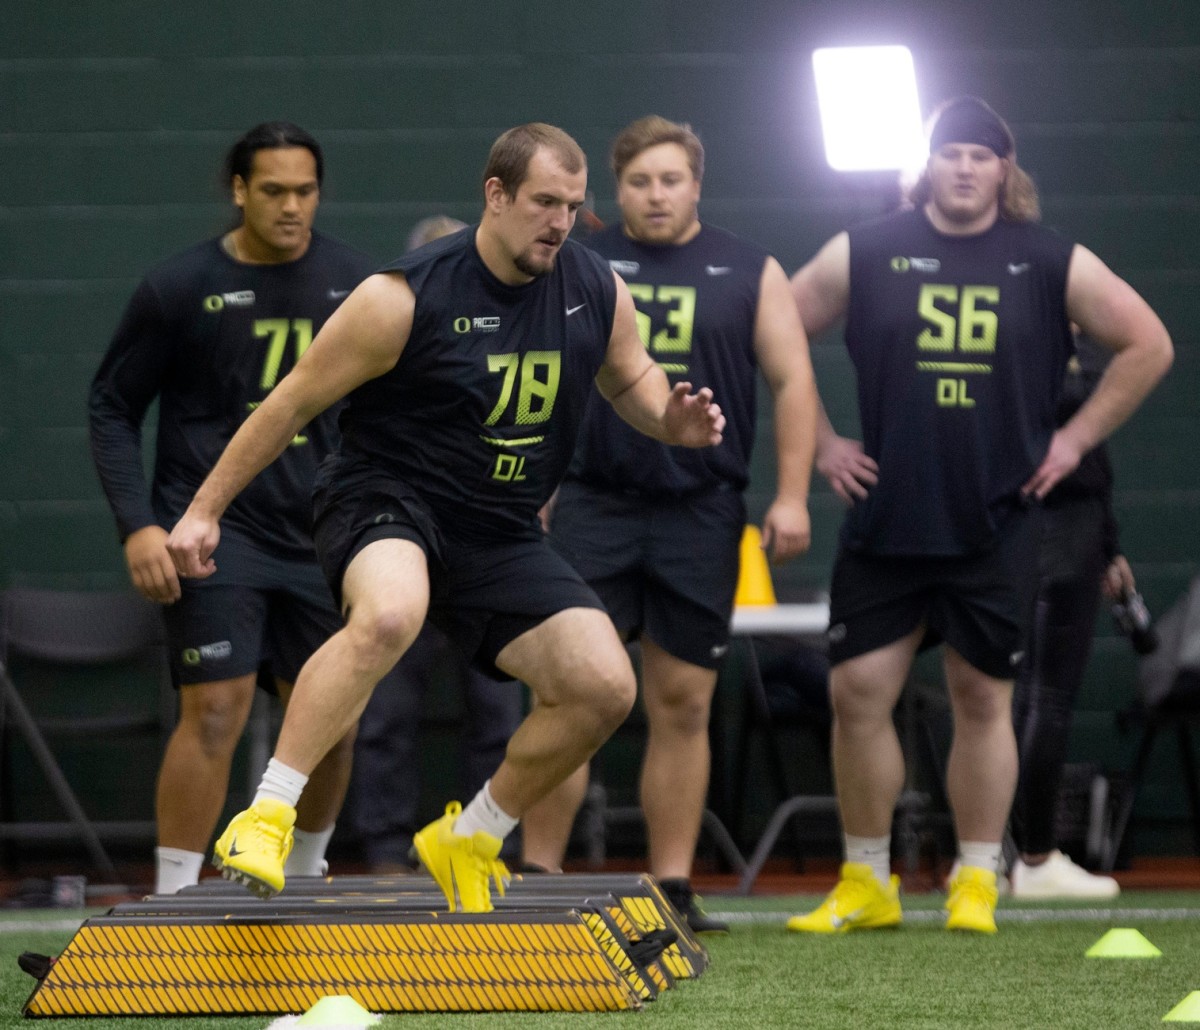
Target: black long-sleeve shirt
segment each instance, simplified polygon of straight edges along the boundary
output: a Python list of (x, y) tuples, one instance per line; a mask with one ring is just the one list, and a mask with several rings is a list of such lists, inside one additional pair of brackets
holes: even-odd
[[(129, 303), (92, 384), (89, 400), (89, 424), (92, 455), (122, 541), (134, 531), (155, 523), (170, 530), (242, 422), (293, 365), (337, 306), (374, 268), (367, 257), (333, 239), (314, 233), (308, 250), (297, 260), (281, 264), (244, 264), (231, 259), (216, 238), (194, 246), (154, 267), (144, 278)], [(311, 495), (316, 466), (337, 444), (336, 410), (329, 410), (302, 429), (287, 450), (235, 499), (223, 520), (224, 526), (283, 559), (312, 559)], [(153, 483), (147, 486), (142, 457), (142, 422), (156, 397), (160, 401)]]

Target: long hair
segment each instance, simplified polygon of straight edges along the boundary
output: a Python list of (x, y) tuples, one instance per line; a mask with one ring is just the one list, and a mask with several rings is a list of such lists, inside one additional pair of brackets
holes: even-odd
[[(1041, 219), (1040, 203), (1036, 186), (1029, 174), (1017, 164), (1015, 151), (1008, 159), (1010, 167), (999, 193), (999, 213), (1001, 218), (1015, 222), (1037, 222)], [(932, 189), (927, 168), (908, 192), (908, 200), (914, 207), (923, 207), (932, 198)]]
[[(1018, 165), (1014, 138), (1009, 126), (993, 109), (978, 97), (967, 96), (949, 99), (938, 105), (926, 121), (926, 135), (932, 138), (943, 114), (952, 119), (965, 108), (976, 116), (985, 117), (987, 127), (993, 126), (1003, 138), (1003, 144), (1010, 152), (1004, 157), (1009, 163), (1009, 171), (999, 191), (999, 216), (1006, 220), (1016, 222), (1038, 222), (1041, 214), (1037, 189), (1031, 177)], [(914, 207), (922, 207), (932, 199), (932, 188), (926, 166), (908, 192), (908, 200)]]

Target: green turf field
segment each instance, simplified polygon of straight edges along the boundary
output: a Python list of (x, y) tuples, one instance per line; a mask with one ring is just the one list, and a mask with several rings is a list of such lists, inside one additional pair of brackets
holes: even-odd
[[(816, 897), (738, 899), (714, 896), (705, 899), (709, 912), (730, 916), (734, 930), (728, 937), (707, 938), (713, 966), (701, 977), (664, 994), (641, 1012), (603, 1015), (519, 1014), (384, 1016), (381, 1028), (543, 1030), (624, 1023), (648, 1027), (717, 1030), (892, 1028), (1033, 1028), (1051, 1030), (1159, 1027), (1169, 1011), (1200, 987), (1200, 893), (1129, 892), (1111, 906), (1000, 904), (1000, 931), (995, 937), (949, 934), (941, 928), (939, 895), (905, 897), (905, 927), (832, 938), (801, 937), (784, 931), (785, 916), (816, 904)], [(20, 912), (0, 916), (0, 1028), (102, 1027), (106, 1030), (200, 1030), (265, 1028), (275, 1016), (24, 1020), (19, 1013), (34, 984), (17, 966), (17, 955), (26, 949), (52, 954), (62, 949), (78, 922), (63, 912)], [(1088, 959), (1083, 953), (1111, 928), (1135, 928), (1163, 952), (1156, 959)]]

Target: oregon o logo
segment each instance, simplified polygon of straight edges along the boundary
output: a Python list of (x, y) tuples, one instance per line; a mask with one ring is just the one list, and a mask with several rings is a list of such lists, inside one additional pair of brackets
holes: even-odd
[(470, 318), (466, 317), (459, 317), (454, 320), (453, 327), (455, 332), (461, 334), (469, 332), (472, 324)]
[(182, 654), (182, 659), (184, 664), (190, 666), (196, 666), (200, 664), (201, 658), (200, 651), (195, 648), (185, 648)]
[(909, 271), (910, 261), (905, 257), (901, 256), (897, 256), (892, 259), (890, 264), (893, 271), (901, 273)]
[(224, 306), (224, 298), (220, 295), (210, 295), (204, 299), (203, 304), (204, 310), (210, 312), (217, 312), (222, 310)]

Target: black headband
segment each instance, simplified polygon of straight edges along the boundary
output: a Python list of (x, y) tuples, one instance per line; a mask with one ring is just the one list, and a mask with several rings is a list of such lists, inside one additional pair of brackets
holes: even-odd
[(964, 97), (953, 101), (942, 110), (932, 131), (930, 139), (930, 149), (931, 153), (948, 143), (967, 143), (986, 146), (1002, 158), (1010, 156), (1015, 150), (1014, 140), (1007, 126), (987, 104), (975, 97)]

